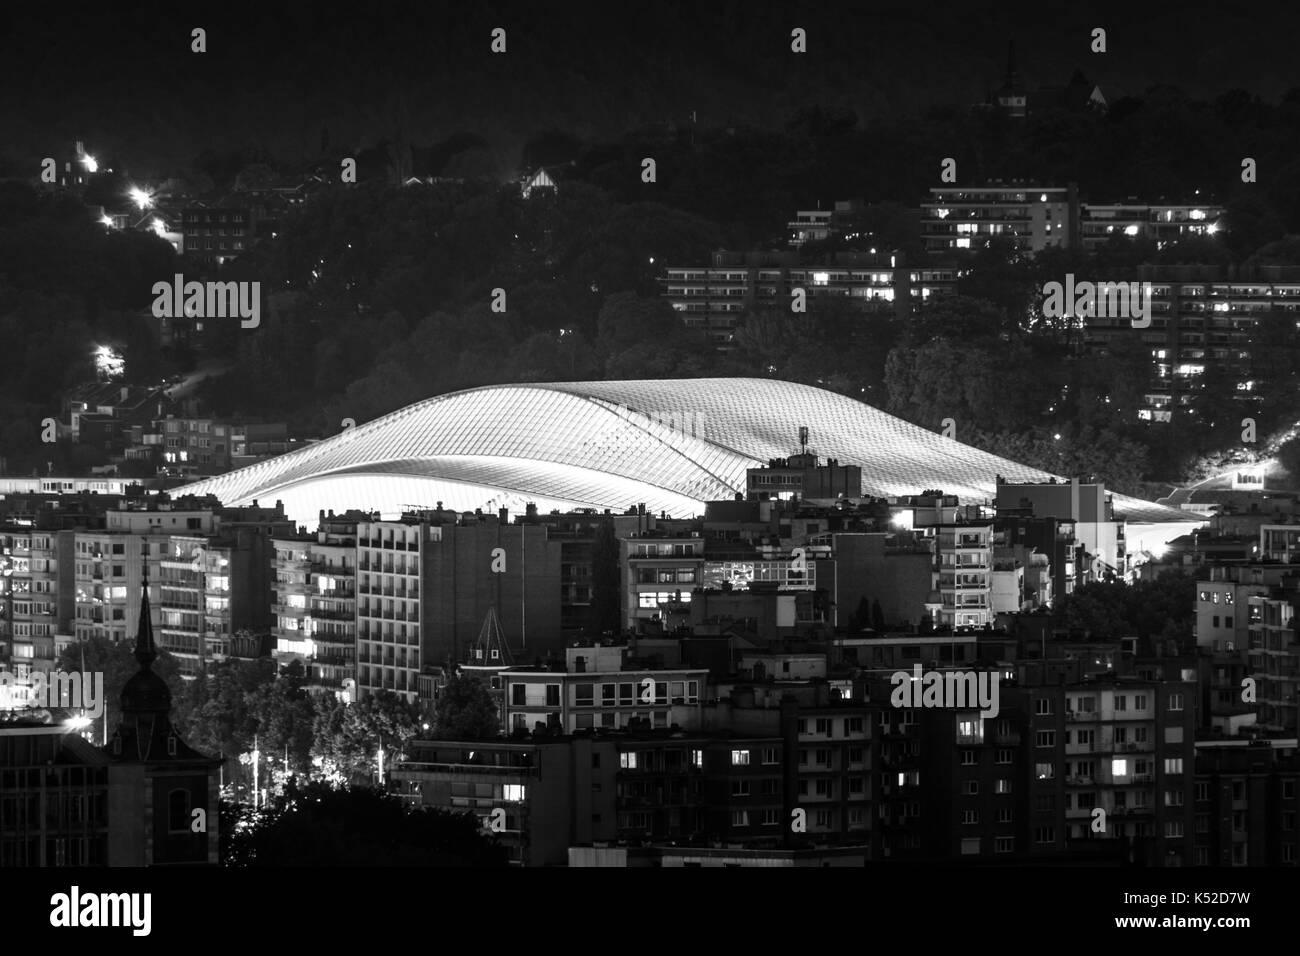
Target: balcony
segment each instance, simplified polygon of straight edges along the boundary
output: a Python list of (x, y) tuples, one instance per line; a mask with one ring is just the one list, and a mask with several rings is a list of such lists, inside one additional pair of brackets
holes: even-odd
[(1097, 721), (1101, 718), (1098, 711), (1084, 711), (1066, 710), (1066, 717), (1067, 721)]
[(478, 764), (440, 763), (405, 761), (398, 768), (404, 772), (459, 775), (524, 777), (535, 776), (539, 773), (537, 767), (484, 765)]

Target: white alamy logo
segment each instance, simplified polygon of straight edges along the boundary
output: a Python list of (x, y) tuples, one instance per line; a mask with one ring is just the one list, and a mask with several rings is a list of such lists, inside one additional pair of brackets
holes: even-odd
[(979, 706), (981, 717), (991, 719), (999, 713), (999, 673), (986, 671), (934, 671), (922, 672), (921, 664), (915, 664), (911, 674), (905, 671), (894, 672), (890, 678), (893, 689), (890, 700), (895, 708), (913, 707), (959, 709), (972, 709)]
[(50, 926), (58, 928), (106, 927), (129, 927), (135, 937), (151, 935), (151, 892), (117, 893), (81, 893), (79, 886), (73, 885), (68, 893), (56, 893), (50, 897)]
[(1126, 282), (1109, 282), (1097, 283), (1090, 281), (1076, 282), (1073, 273), (1068, 273), (1064, 284), (1054, 281), (1045, 283), (1042, 290), (1044, 295), (1043, 313), (1046, 318), (1078, 317), (1083, 318), (1128, 318), (1134, 328), (1141, 329), (1151, 326), (1152, 294), (1152, 283)]
[(10, 709), (23, 706), (49, 709), (64, 708), (83, 711), (87, 718), (96, 719), (103, 715), (105, 699), (103, 687), (104, 677), (102, 672), (84, 673), (56, 671), (48, 672), (36, 670), (27, 678), (22, 678), (8, 671), (0, 670), (0, 708)]
[(154, 284), (152, 291), (155, 297), (151, 312), (157, 318), (177, 318), (183, 316), (198, 318), (216, 318), (239, 317), (243, 328), (257, 328), (260, 324), (260, 282), (214, 282), (185, 281), (182, 274), (175, 274), (172, 284), (162, 280)]

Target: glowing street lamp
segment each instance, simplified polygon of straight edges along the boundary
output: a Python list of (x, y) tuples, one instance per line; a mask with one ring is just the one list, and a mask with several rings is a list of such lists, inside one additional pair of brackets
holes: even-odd
[(151, 195), (146, 191), (138, 187), (133, 186), (128, 189), (128, 195), (132, 202), (141, 210), (149, 208), (154, 204)]
[(96, 159), (92, 156), (88, 154), (85, 154), (80, 157), (80, 161), (83, 165), (88, 173), (96, 173), (98, 170), (98, 164)]

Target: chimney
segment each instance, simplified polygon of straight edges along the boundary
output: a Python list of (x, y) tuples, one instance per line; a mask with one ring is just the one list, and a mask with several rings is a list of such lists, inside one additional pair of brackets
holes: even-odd
[(501, 525), (505, 525), (509, 523), (509, 510), (505, 506), (498, 509), (498, 520)]

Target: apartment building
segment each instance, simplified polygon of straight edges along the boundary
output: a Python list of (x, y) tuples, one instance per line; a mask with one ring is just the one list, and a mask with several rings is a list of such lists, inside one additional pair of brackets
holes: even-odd
[[(1030, 532), (1028, 527), (1022, 527), (1026, 542), (1039, 546), (1055, 560), (1061, 558), (1056, 585), (1057, 593), (1069, 593), (1073, 586), (1113, 576), (1123, 579), (1129, 575), (1128, 534), (1125, 521), (1115, 519), (1112, 497), (1107, 494), (1104, 483), (1083, 481), (1011, 482), (998, 477), (995, 506), (1001, 518), (1038, 519), (1055, 519), (1055, 528), (1043, 527)], [(1077, 546), (1075, 553), (1069, 554), (1071, 539)]]
[(633, 631), (639, 622), (656, 619), (667, 609), (675, 607), (687, 609), (692, 599), (692, 593), (702, 582), (705, 559), (705, 543), (699, 531), (681, 532), (655, 528), (631, 533), (631, 537), (620, 539), (621, 562), (623, 566), (623, 611), (625, 627)]
[(50, 670), (54, 668), (56, 657), (56, 637), (69, 631), (73, 614), (72, 532), (41, 527), (20, 520), (0, 525), (0, 646), (0, 660), (17, 674), (25, 678), (31, 669)]
[(205, 672), (209, 664), (232, 658), (255, 659), (270, 651), (269, 642), (262, 639), (270, 629), (270, 572), (267, 551), (259, 537), (246, 528), (207, 535), (168, 535), (168, 552), (159, 563), (159, 611), (158, 646), (176, 656), (184, 677), (195, 677)]
[(1195, 403), (1207, 375), (1225, 375), (1233, 381), (1244, 408), (1263, 394), (1290, 386), (1300, 340), (1300, 268), (1286, 266), (1227, 265), (1223, 266), (1141, 266), (1130, 279), (1150, 284), (1151, 325), (1136, 329), (1127, 317), (1092, 316), (1086, 320), (1085, 339), (1092, 346), (1103, 350), (1130, 342), (1151, 351), (1151, 371), (1138, 416), (1143, 420), (1164, 422), (1196, 414)]
[(1220, 227), (1220, 221), (1225, 211), (1223, 207), (1206, 203), (1145, 203), (1131, 197), (1123, 203), (1095, 203), (1085, 202), (1080, 204), (1080, 242), (1085, 250), (1091, 252), (1101, 248), (1113, 237), (1151, 240), (1159, 248), (1189, 237), (1215, 235)]
[(357, 512), (338, 516), (322, 514), (317, 533), (277, 537), (272, 542), (275, 552), (274, 638), (276, 659), (281, 665), (297, 659), (305, 665), (309, 688), (340, 694), (349, 701), (356, 696), (357, 612), (357, 524), (366, 517)]
[(891, 505), (893, 525), (933, 539), (936, 594), (927, 599), (926, 609), (935, 625), (945, 627), (981, 627), (992, 622), (991, 579), (993, 564), (993, 525), (977, 518), (972, 510), (959, 508), (957, 496), (935, 492), (926, 492), (917, 495), (903, 496)]
[(646, 727), (663, 729), (675, 726), (688, 730), (701, 726), (701, 708), (708, 672), (706, 668), (656, 668), (638, 665), (627, 658), (627, 646), (598, 644), (566, 648), (566, 670), (562, 672), (524, 668), (506, 669), (499, 674), (505, 691), (505, 729), (510, 732), (535, 730), (539, 727), (567, 733), (596, 728), (619, 729), (642, 721)]
[(220, 474), (231, 469), (231, 425), (216, 419), (167, 416), (164, 420), (153, 423), (162, 435), (162, 459), (168, 473), (195, 477)]
[(111, 511), (106, 514), (106, 528), (102, 530), (76, 530), (74, 537), (75, 613), (74, 634), (79, 639), (101, 637), (119, 643), (127, 637), (131, 621), (138, 617), (141, 586), (146, 575), (150, 580), (154, 600), (161, 603), (162, 562), (172, 555), (170, 536), (174, 533), (211, 534), (216, 527), (213, 511), (160, 511)]
[(1255, 700), (1247, 703), (1257, 714), (1258, 725), (1271, 732), (1294, 735), (1300, 730), (1300, 634), (1296, 626), (1296, 610), (1300, 603), (1300, 575), (1289, 575), (1283, 578), (1281, 585), (1264, 594), (1253, 594), (1247, 599), (1248, 641), (1246, 674), (1253, 680)]
[[(356, 554), (356, 648), (358, 696), (365, 697), (386, 689), (415, 702), (423, 658), (424, 623), (428, 620), (424, 570), (430, 545), (441, 538), (443, 527), (413, 518), (406, 521), (359, 521), (357, 525)], [(304, 600), (308, 582), (295, 580), (285, 594)], [(305, 551), (293, 560), (300, 565), (307, 561)], [(305, 576), (299, 567), (294, 577)]]
[(58, 710), (59, 720), (46, 724), (17, 712), (0, 712), (0, 867), (104, 866), (109, 864), (109, 767), (95, 747), (67, 728), (64, 712)]
[(838, 297), (862, 305), (874, 303), (891, 306), (895, 315), (906, 316), (914, 305), (932, 296), (954, 292), (958, 271), (955, 265), (943, 259), (907, 264), (900, 254), (838, 253), (825, 265), (803, 265), (794, 252), (753, 252), (717, 251), (708, 266), (669, 266), (660, 280), (664, 297), (681, 316), (687, 327), (705, 332), (717, 346), (727, 348), (745, 312), (764, 309), (789, 312), (795, 289), (803, 289), (809, 309), (815, 309), (818, 298)]
[(1197, 741), (1193, 804), (1194, 818), (1194, 866), (1226, 867), (1300, 865), (1297, 849), (1300, 837), (1300, 761), (1294, 736), (1286, 739)]
[[(1179, 679), (1165, 680), (1153, 671), (1124, 676), (1100, 675), (1090, 680), (1061, 680), (1044, 667), (1022, 666), (1019, 685), (1031, 699), (1033, 709), (1027, 723), (1027, 759), (1030, 764), (1029, 856), (1059, 854), (1075, 841), (1122, 840), (1129, 860), (1157, 866), (1191, 865), (1191, 849), (1197, 691), (1194, 669), (1182, 671)], [(1094, 821), (1105, 819), (1105, 831), (1094, 830)]]
[[(183, 245), (186, 257), (204, 263), (218, 265), (237, 257), (252, 246), (255, 240), (255, 216), (249, 206), (197, 204), (185, 207), (182, 213)], [(203, 333), (202, 322), (196, 324), (196, 332)]]
[(1073, 246), (1079, 218), (1077, 187), (1072, 184), (1066, 187), (1041, 186), (1027, 183), (1014, 183), (972, 187), (964, 186), (931, 187), (929, 198), (922, 202), (922, 239), (927, 252), (942, 253), (981, 248), (993, 239), (1009, 240), (1017, 251), (1032, 254), (1047, 248)]
[(1295, 556), (1300, 554), (1300, 524), (1262, 524), (1259, 528), (1259, 543), (1257, 556), (1261, 561), (1283, 563), (1289, 563), (1297, 560)]

